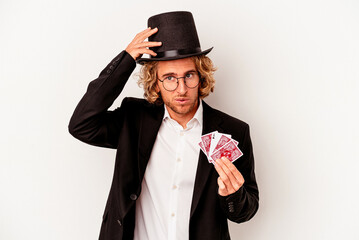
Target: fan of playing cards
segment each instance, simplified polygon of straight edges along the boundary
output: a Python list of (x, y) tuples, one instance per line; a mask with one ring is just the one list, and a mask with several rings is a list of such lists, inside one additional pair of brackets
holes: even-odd
[(230, 137), (232, 136), (228, 134), (219, 133), (218, 131), (215, 131), (201, 136), (201, 142), (198, 143), (200, 147), (207, 157), (208, 161), (213, 164), (218, 159), (222, 157), (227, 157), (232, 163), (244, 154), (240, 150), (237, 146), (238, 142)]

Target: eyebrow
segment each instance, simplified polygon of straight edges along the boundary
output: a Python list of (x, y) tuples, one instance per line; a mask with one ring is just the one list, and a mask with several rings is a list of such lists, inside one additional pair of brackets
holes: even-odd
[[(168, 76), (176, 76), (179, 74), (172, 72), (168, 72), (170, 73), (166, 73), (161, 76), (161, 78)], [(187, 71), (183, 74), (185, 75), (189, 73), (198, 72), (194, 69), (192, 69)]]

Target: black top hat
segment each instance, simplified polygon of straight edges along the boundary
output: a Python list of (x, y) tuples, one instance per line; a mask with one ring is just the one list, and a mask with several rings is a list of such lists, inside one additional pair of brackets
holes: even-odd
[(149, 41), (158, 41), (162, 42), (162, 45), (158, 47), (149, 48), (158, 54), (155, 57), (150, 55), (150, 58), (140, 58), (136, 60), (140, 64), (150, 61), (160, 61), (180, 59), (209, 53), (213, 48), (213, 47), (204, 51), (201, 50), (199, 41), (192, 13), (183, 11), (172, 12), (164, 13), (153, 16), (148, 19), (148, 27), (154, 28), (158, 27), (158, 32), (148, 38)]

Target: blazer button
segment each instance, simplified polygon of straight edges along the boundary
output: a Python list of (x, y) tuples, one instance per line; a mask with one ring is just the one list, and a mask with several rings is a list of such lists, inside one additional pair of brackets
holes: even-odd
[(130, 197), (131, 200), (135, 201), (137, 199), (137, 195), (135, 194), (131, 194)]
[(120, 220), (117, 220), (117, 222), (121, 227), (122, 225), (122, 224)]

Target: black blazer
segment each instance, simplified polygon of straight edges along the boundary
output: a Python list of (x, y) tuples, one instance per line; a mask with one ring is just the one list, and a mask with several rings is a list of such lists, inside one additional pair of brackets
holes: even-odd
[[(69, 132), (78, 139), (92, 145), (117, 149), (116, 159), (113, 180), (103, 217), (99, 240), (109, 240), (132, 239), (135, 225), (135, 201), (141, 193), (141, 184), (145, 171), (164, 113), (164, 106), (152, 104), (143, 99), (131, 98), (124, 98), (120, 107), (112, 111), (108, 110), (120, 93), (136, 65), (135, 61), (127, 52), (123, 51), (101, 72), (98, 78), (90, 82), (86, 93), (77, 106), (69, 123)], [(227, 218), (238, 223), (246, 221), (253, 217), (258, 208), (258, 190), (255, 178), (254, 167), (254, 161), (248, 124), (212, 108), (203, 101), (203, 135), (216, 130), (223, 133), (231, 134), (233, 139), (237, 140), (244, 155), (234, 163), (245, 179), (245, 183), (237, 192), (226, 197), (218, 196), (217, 173), (212, 164), (208, 163), (206, 156), (200, 151), (190, 215), (189, 240), (204, 239), (209, 240), (230, 239), (227, 222)]]

